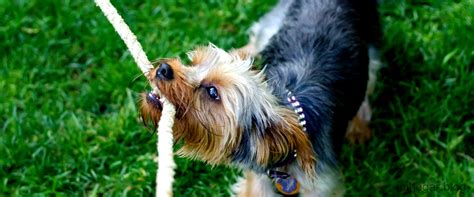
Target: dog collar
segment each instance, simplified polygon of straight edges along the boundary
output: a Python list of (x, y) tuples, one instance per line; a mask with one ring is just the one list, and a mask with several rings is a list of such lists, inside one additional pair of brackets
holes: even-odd
[(292, 107), (295, 113), (298, 115), (299, 125), (302, 127), (303, 131), (306, 131), (306, 124), (305, 115), (303, 111), (303, 109), (300, 103), (296, 98), (291, 91), (287, 90), (287, 100)]
[[(302, 128), (303, 131), (306, 131), (306, 124), (305, 115), (303, 111), (303, 109), (300, 103), (290, 90), (286, 90), (287, 94), (287, 100), (289, 105), (291, 105), (291, 106), (298, 117), (299, 124)], [(286, 165), (290, 163), (296, 159), (297, 155), (297, 151), (293, 150), (292, 154), (289, 155), (272, 165), (271, 165), (270, 169)]]
[[(275, 187), (280, 194), (287, 195), (294, 195), (298, 194), (301, 186), (300, 185), (296, 178), (285, 172), (280, 171), (276, 170), (268, 169), (266, 173), (269, 178), (271, 179), (275, 186)], [(301, 104), (293, 94), (291, 91), (287, 90), (287, 98), (288, 104), (292, 107), (294, 111), (298, 116), (299, 125), (301, 126), (303, 131), (306, 131), (306, 122), (304, 113)], [(297, 155), (297, 151), (294, 149), (293, 153), (288, 156), (281, 161), (273, 165), (273, 167), (282, 166), (292, 162), (296, 159)]]

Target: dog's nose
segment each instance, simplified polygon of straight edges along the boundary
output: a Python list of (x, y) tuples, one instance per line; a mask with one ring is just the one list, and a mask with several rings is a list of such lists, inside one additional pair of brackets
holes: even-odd
[(156, 78), (160, 79), (161, 80), (172, 80), (173, 78), (173, 71), (170, 65), (166, 63), (161, 63), (157, 70), (156, 71)]

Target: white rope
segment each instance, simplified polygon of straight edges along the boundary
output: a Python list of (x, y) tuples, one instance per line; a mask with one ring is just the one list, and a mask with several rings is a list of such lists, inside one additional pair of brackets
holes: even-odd
[(118, 13), (114, 6), (110, 2), (109, 0), (95, 0), (96, 3), (100, 8), (109, 21), (125, 43), (127, 47), (131, 53), (135, 61), (143, 73), (146, 73), (153, 68), (152, 64), (151, 64), (142, 48), (141, 44), (137, 40), (136, 36), (132, 32), (123, 19)]
[[(171, 103), (164, 99), (162, 114), (161, 118), (159, 122), (158, 131), (158, 137), (157, 148), (159, 153), (158, 162), (158, 169), (156, 179), (156, 196), (173, 196), (172, 190), (172, 186), (174, 179), (174, 170), (176, 166), (173, 159), (173, 141), (172, 128), (174, 120), (175, 111), (175, 107)], [(160, 192), (164, 192), (161, 195)]]
[[(174, 170), (176, 166), (173, 159), (173, 142), (172, 127), (174, 123), (175, 107), (162, 96), (163, 100), (163, 109), (162, 114), (157, 131), (158, 135), (157, 147), (158, 151), (158, 167), (156, 179), (156, 196), (172, 196), (172, 184), (174, 180)], [(136, 36), (135, 36), (114, 7), (109, 0), (95, 0), (96, 5), (100, 8), (109, 21), (125, 43), (132, 55), (136, 63), (144, 74), (148, 73), (153, 67), (142, 48), (141, 44), (137, 40)], [(160, 91), (150, 83), (156, 93)]]

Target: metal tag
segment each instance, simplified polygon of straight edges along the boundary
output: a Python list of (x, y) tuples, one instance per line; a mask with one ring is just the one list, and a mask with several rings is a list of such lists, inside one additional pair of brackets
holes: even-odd
[(286, 178), (276, 178), (274, 179), (274, 183), (276, 188), (281, 194), (288, 195), (294, 195), (298, 193), (300, 189), (300, 183), (292, 176), (290, 176)]

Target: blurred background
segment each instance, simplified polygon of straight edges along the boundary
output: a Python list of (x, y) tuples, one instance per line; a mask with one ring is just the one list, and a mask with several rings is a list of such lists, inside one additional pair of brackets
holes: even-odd
[[(106, 19), (92, 1), (14, 0), (0, 0), (0, 196), (26, 196), (37, 195), (84, 196), (153, 195), (156, 169), (156, 134), (142, 125), (138, 117), (138, 94), (149, 89), (146, 82), (123, 43)], [(345, 145), (341, 159), (341, 167), (345, 177), (346, 194), (350, 196), (423, 195), (472, 196), (474, 191), (474, 75), (473, 0), (418, 0), (414, 1), (383, 1), (380, 8), (384, 37), (382, 51), (385, 67), (381, 70), (373, 102), (374, 113), (372, 125), (374, 136), (369, 142), (358, 146)], [(142, 1), (118, 0), (112, 2), (137, 36), (150, 59), (165, 57), (185, 57), (185, 52), (198, 45), (206, 45), (211, 42), (225, 49), (239, 48), (247, 42), (246, 32), (250, 25), (273, 6), (276, 1), (236, 0), (215, 0), (198, 2), (189, 0)], [(174, 186), (175, 196), (229, 196), (229, 188), (241, 174), (238, 170), (221, 167), (211, 169), (201, 162), (176, 158), (178, 166)], [(457, 189), (439, 190), (448, 184), (461, 186)], [(436, 189), (426, 190), (431, 184)]]

